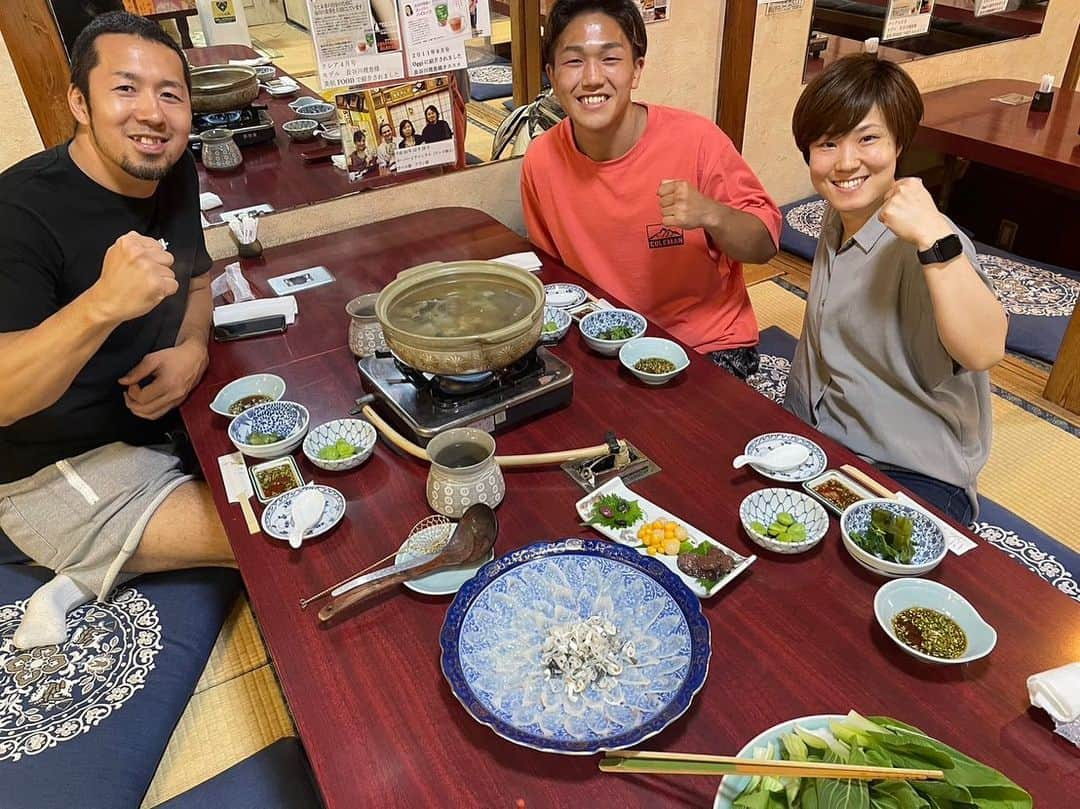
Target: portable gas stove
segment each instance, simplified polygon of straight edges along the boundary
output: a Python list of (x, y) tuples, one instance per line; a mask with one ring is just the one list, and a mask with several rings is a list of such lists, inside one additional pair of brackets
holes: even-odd
[(252, 105), (237, 110), (215, 113), (197, 113), (193, 115), (192, 129), (189, 138), (189, 146), (198, 158), (201, 154), (202, 144), (198, 136), (209, 129), (227, 129), (233, 131), (234, 141), (238, 146), (243, 147), (274, 140), (276, 133), (274, 123), (264, 105)]
[(414, 442), (423, 446), (437, 434), (454, 427), (473, 427), (492, 433), (511, 427), (549, 411), (569, 405), (573, 395), (573, 371), (569, 365), (539, 346), (509, 367), (495, 371), (461, 376), (441, 377), (419, 372), (404, 364), (389, 352), (381, 352), (357, 361), (364, 390), (375, 395), (375, 408)]

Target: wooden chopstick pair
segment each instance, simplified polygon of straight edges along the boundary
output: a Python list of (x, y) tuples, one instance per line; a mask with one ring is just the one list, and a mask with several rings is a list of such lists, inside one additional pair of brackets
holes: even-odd
[(845, 780), (941, 780), (945, 777), (941, 770), (929, 770), (780, 760), (751, 759), (704, 754), (635, 750), (606, 751), (606, 757), (600, 761), (599, 768), (605, 772), (643, 773), (675, 775), (719, 775), (730, 774), (785, 777), (823, 778)]
[(840, 465), (840, 469), (856, 481), (872, 492), (883, 498), (890, 499), (896, 499), (897, 495), (882, 484), (872, 478), (862, 471), (849, 464)]

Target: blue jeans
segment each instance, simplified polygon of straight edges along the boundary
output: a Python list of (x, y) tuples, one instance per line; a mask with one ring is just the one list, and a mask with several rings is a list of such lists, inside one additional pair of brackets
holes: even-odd
[(879, 464), (878, 468), (908, 489), (964, 527), (969, 526), (975, 515), (973, 505), (965, 489), (914, 471), (885, 464)]

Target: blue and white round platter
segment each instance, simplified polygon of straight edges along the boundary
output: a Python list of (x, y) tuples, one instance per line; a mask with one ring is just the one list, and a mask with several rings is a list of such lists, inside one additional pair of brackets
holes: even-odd
[(765, 455), (773, 449), (786, 444), (795, 444), (806, 447), (811, 453), (805, 462), (796, 468), (782, 471), (774, 471), (758, 467), (752, 463), (748, 464), (757, 472), (767, 478), (783, 482), (796, 483), (809, 480), (823, 473), (827, 465), (827, 458), (823, 449), (812, 440), (796, 434), (778, 432), (761, 435), (752, 439), (745, 447), (744, 454), (751, 455)]
[[(697, 597), (666, 566), (634, 550), (603, 540), (569, 539), (531, 544), (488, 563), (461, 588), (449, 609), (440, 635), (442, 669), (453, 692), (471, 716), (511, 742), (545, 752), (582, 755), (633, 746), (661, 731), (685, 712), (705, 681), (711, 652), (710, 631)], [(599, 680), (588, 685), (580, 694), (568, 695), (561, 676), (550, 673), (541, 661), (542, 647), (552, 630), (570, 626), (595, 616), (614, 624), (618, 645), (633, 644), (633, 656), (603, 689)]]

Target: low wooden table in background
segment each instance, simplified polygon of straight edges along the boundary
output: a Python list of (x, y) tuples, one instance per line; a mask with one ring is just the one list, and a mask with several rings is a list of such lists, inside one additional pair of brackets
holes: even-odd
[[(959, 158), (969, 160), (1038, 179), (1080, 194), (1080, 92), (1056, 89), (1051, 110), (1047, 113), (1032, 112), (1028, 103), (1012, 106), (990, 100), (1010, 92), (1031, 96), (1039, 85), (1029, 82), (1005, 79), (991, 79), (972, 82), (924, 94), (925, 112), (915, 139), (916, 145), (942, 152), (946, 155), (946, 174), (940, 203), (947, 206), (949, 190), (957, 172)], [(1074, 310), (1044, 392), (1045, 398), (1075, 413), (1080, 413), (1080, 317), (1080, 308)], [(1062, 224), (1075, 226), (1076, 222), (1063, 210)]]
[[(243, 269), (259, 295), (271, 295), (266, 278), (316, 264), (327, 265), (338, 281), (298, 294), (299, 320), (283, 335), (212, 345), (209, 373), (181, 409), (236, 557), (280, 682), (328, 809), (450, 807), (508, 809), (521, 797), (529, 809), (711, 806), (718, 778), (601, 775), (596, 756), (559, 756), (516, 746), (474, 721), (454, 697), (440, 670), (439, 632), (451, 598), (426, 597), (398, 588), (329, 626), (317, 622), (317, 605), (301, 612), (298, 601), (396, 549), (414, 523), (430, 512), (425, 496), (426, 464), (397, 453), (380, 440), (372, 458), (356, 470), (335, 475), (316, 469), (296, 452), (302, 476), (340, 489), (347, 501), (346, 517), (332, 532), (297, 551), (262, 534), (248, 535), (239, 506), (225, 502), (216, 458), (234, 449), (226, 436), (227, 421), (207, 406), (225, 382), (248, 373), (271, 370), (287, 382), (286, 398), (309, 407), (312, 426), (347, 415), (362, 391), (354, 359), (346, 346), (348, 299), (381, 288), (404, 268), (435, 260), (489, 258), (530, 248), (529, 244), (481, 212), (460, 208), (431, 210), (269, 250)], [(739, 524), (738, 505), (749, 492), (775, 484), (746, 469), (731, 470), (730, 461), (754, 435), (781, 429), (812, 437), (824, 447), (832, 468), (848, 462), (884, 479), (844, 449), (692, 351), (690, 367), (667, 387), (645, 387), (612, 359), (589, 352), (576, 328), (552, 351), (574, 368), (574, 398), (570, 406), (495, 436), (500, 453), (536, 452), (596, 444), (608, 428), (632, 442), (664, 469), (632, 488), (738, 551), (760, 557), (747, 573), (701, 604), (711, 627), (712, 651), (708, 679), (687, 713), (647, 743), (649, 748), (734, 753), (754, 735), (783, 720), (822, 712), (892, 714), (1002, 771), (1032, 792), (1040, 809), (1063, 809), (1080, 790), (1080, 752), (1052, 732), (1045, 715), (1028, 708), (1026, 676), (1080, 658), (1080, 606), (985, 542), (961, 558), (951, 555), (929, 576), (960, 591), (999, 632), (998, 647), (988, 658), (965, 666), (929, 666), (897, 649), (875, 623), (872, 598), (884, 580), (865, 571), (843, 549), (835, 517), (823, 543), (802, 556), (776, 556), (751, 544)], [(498, 555), (539, 540), (594, 534), (581, 527), (573, 505), (584, 493), (557, 468), (506, 470), (507, 497), (499, 507)], [(542, 281), (584, 281), (548, 258)]]

